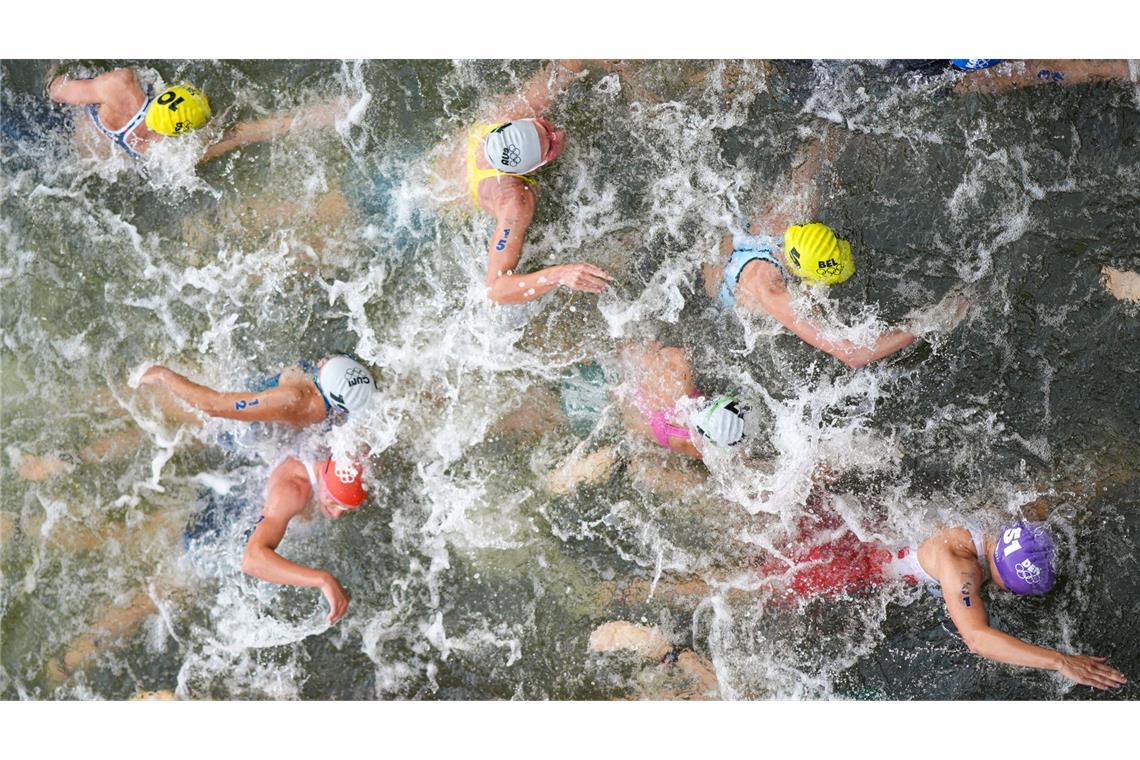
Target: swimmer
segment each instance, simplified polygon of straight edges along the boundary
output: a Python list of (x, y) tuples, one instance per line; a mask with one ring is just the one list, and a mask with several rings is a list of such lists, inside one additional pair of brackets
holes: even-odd
[[(918, 337), (909, 330), (891, 330), (881, 335), (869, 346), (829, 337), (821, 324), (795, 313), (788, 287), (792, 274), (809, 284), (831, 286), (845, 282), (856, 270), (849, 242), (838, 238), (830, 228), (818, 222), (792, 223), (814, 217), (819, 192), (813, 181), (820, 168), (820, 143), (815, 143), (807, 148), (792, 176), (793, 191), (787, 197), (776, 201), (750, 226), (751, 235), (724, 236), (720, 254), (728, 259), (726, 265), (705, 264), (703, 271), (706, 293), (727, 308), (738, 307), (748, 312), (771, 316), (806, 343), (834, 357), (854, 370), (890, 355), (910, 345)], [(952, 296), (947, 308), (959, 318), (968, 304), (960, 297)]]
[[(623, 418), (628, 429), (656, 443), (662, 448), (696, 459), (702, 458), (701, 452), (693, 442), (699, 439), (720, 447), (736, 446), (744, 437), (746, 409), (730, 395), (705, 396), (697, 390), (692, 378), (692, 366), (680, 348), (664, 346), (657, 341), (642, 344), (626, 344), (618, 352), (626, 389), (621, 398)], [(679, 402), (687, 398), (698, 400), (690, 412), (681, 411)]]
[(1136, 83), (1140, 77), (1140, 67), (1136, 62), (1127, 60), (1043, 59), (1005, 61), (1001, 59), (951, 59), (951, 66), (964, 73), (953, 89), (958, 92), (995, 92), (1018, 87), (1025, 87), (1051, 83), (1071, 85), (1111, 81)]
[[(746, 408), (730, 394), (706, 396), (697, 390), (692, 378), (692, 367), (682, 349), (651, 341), (647, 343), (628, 343), (620, 347), (618, 356), (623, 384), (614, 391), (625, 428), (637, 436), (653, 442), (667, 452), (682, 454), (692, 460), (703, 460), (702, 450), (696, 444), (726, 449), (738, 445), (745, 437)], [(611, 446), (602, 448), (587, 455), (581, 446), (545, 477), (545, 488), (555, 494), (565, 494), (583, 484), (603, 482), (609, 475), (618, 459), (617, 447)], [(634, 478), (660, 493), (677, 495), (691, 492), (705, 477), (702, 473), (639, 456), (632, 464)], [(573, 422), (573, 409), (564, 408), (563, 412)], [(594, 398), (593, 406), (601, 405), (600, 398)], [(594, 379), (595, 385), (605, 380)]]
[(315, 504), (326, 517), (336, 519), (359, 507), (368, 496), (362, 485), (362, 467), (359, 463), (339, 464), (331, 458), (319, 463), (304, 463), (291, 456), (276, 467), (270, 475), (265, 504), (246, 545), (241, 567), (244, 573), (271, 583), (319, 588), (331, 607), (326, 621), (333, 624), (344, 615), (350, 600), (335, 577), (328, 572), (294, 563), (280, 556), (276, 550), (293, 518), (307, 519), (312, 516), (311, 506)]
[(495, 304), (519, 304), (540, 298), (560, 286), (589, 293), (600, 293), (611, 280), (610, 275), (599, 267), (586, 263), (555, 265), (524, 274), (515, 271), (521, 256), (526, 232), (534, 216), (536, 201), (536, 171), (556, 159), (565, 146), (566, 135), (540, 114), (549, 109), (555, 95), (581, 68), (580, 62), (574, 61), (546, 66), (522, 89), (520, 96), (502, 99), (488, 118), (472, 128), (466, 137), (465, 163), (460, 163), (454, 155), (449, 163), (452, 173), (463, 172), (471, 202), (495, 219), (495, 227), (488, 248), (488, 262), (485, 280), (487, 296)]
[(1053, 540), (1043, 523), (1015, 522), (992, 534), (976, 528), (954, 527), (942, 528), (920, 544), (895, 551), (876, 543), (862, 542), (839, 522), (802, 533), (786, 554), (793, 564), (773, 558), (758, 569), (762, 578), (785, 590), (793, 598), (825, 597), (874, 588), (896, 578), (939, 590), (955, 627), (971, 652), (986, 659), (1009, 664), (1056, 671), (1075, 682), (1105, 691), (1127, 683), (1122, 673), (1104, 663), (1106, 658), (1064, 653), (1025, 642), (990, 626), (980, 592), (983, 584), (991, 579), (1000, 590), (1023, 596), (1044, 594), (1052, 590), (1056, 577)]
[(589, 647), (592, 652), (630, 651), (657, 662), (664, 668), (676, 668), (688, 682), (681, 690), (653, 694), (653, 699), (704, 699), (717, 697), (718, 682), (715, 671), (707, 659), (689, 649), (681, 649), (671, 643), (659, 628), (622, 621), (611, 621), (596, 628), (590, 635)]
[(151, 366), (139, 380), (140, 385), (162, 385), (188, 405), (210, 416), (254, 422), (282, 423), (302, 427), (320, 423), (334, 415), (358, 413), (366, 408), (374, 390), (374, 381), (368, 370), (352, 358), (340, 354), (323, 359), (315, 365), (307, 361), (302, 361), (280, 373), (257, 383), (247, 392), (221, 392), (195, 383), (175, 371), (160, 365)]
[[(72, 79), (62, 74), (54, 77), (48, 87), (48, 96), (55, 102), (84, 107), (94, 130), (134, 159), (141, 159), (153, 144), (163, 139), (181, 136), (204, 126), (212, 116), (212, 110), (206, 94), (189, 83), (176, 84), (156, 93), (150, 85), (143, 87), (134, 69), (120, 68), (89, 79)], [(287, 116), (240, 123), (230, 128), (224, 138), (207, 149), (198, 161), (204, 162), (244, 145), (268, 141), (302, 123), (307, 128), (330, 126), (333, 122), (333, 109), (326, 104), (313, 110), (313, 117)]]
[[(313, 503), (326, 516), (335, 519), (360, 506), (368, 496), (361, 483), (362, 464), (338, 465), (332, 458), (310, 463), (290, 457), (273, 469), (268, 480), (266, 501), (256, 522), (249, 513), (251, 502), (241, 494), (220, 495), (208, 490), (203, 493), (204, 507), (192, 513), (188, 522), (184, 512), (162, 511), (148, 517), (142, 524), (129, 527), (113, 525), (105, 529), (49, 533), (36, 523), (24, 527), (25, 532), (45, 535), (53, 544), (72, 551), (95, 552), (112, 545), (118, 553), (133, 555), (149, 551), (159, 555), (180, 542), (183, 551), (221, 540), (241, 519), (250, 519), (241, 567), (245, 573), (270, 582), (319, 587), (330, 605), (329, 623), (337, 621), (346, 611), (349, 599), (337, 580), (330, 573), (289, 562), (275, 552), (292, 518), (311, 519)], [(181, 573), (173, 577), (166, 572), (153, 579), (154, 587), (121, 594), (117, 601), (101, 610), (86, 628), (86, 632), (66, 645), (63, 655), (46, 663), (46, 672), (52, 683), (59, 683), (85, 667), (93, 659), (116, 643), (134, 636), (147, 619), (158, 612), (157, 599), (185, 590), (185, 577)], [(170, 569), (156, 557), (160, 569)]]

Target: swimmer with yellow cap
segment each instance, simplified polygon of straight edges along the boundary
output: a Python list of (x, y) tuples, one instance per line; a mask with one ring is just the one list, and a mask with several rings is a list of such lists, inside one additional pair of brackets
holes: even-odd
[(805, 281), (829, 286), (841, 284), (854, 274), (855, 266), (849, 241), (838, 239), (830, 228), (820, 223), (810, 223), (803, 225), (794, 225), (785, 230), (784, 241), (787, 263), (791, 271)]
[(178, 136), (202, 127), (211, 116), (210, 104), (203, 93), (189, 84), (181, 84), (167, 89), (151, 102), (147, 108), (145, 122), (147, 128), (156, 133), (169, 137)]
[(165, 89), (156, 96), (149, 85), (144, 89), (133, 69), (118, 69), (89, 79), (72, 79), (57, 76), (49, 86), (49, 97), (57, 102), (84, 106), (94, 128), (132, 158), (140, 159), (153, 143), (161, 139), (185, 134), (204, 125), (211, 116), (210, 104), (204, 93), (191, 85), (183, 83)]
[[(784, 229), (782, 238), (772, 234), (725, 236), (721, 253), (729, 257), (724, 266), (707, 264), (704, 271), (705, 287), (710, 296), (729, 308), (738, 306), (747, 311), (771, 316), (808, 344), (836, 358), (852, 369), (856, 369), (894, 353), (911, 344), (917, 337), (912, 331), (891, 330), (881, 335), (869, 345), (861, 345), (849, 340), (830, 337), (822, 325), (793, 309), (788, 284), (792, 274), (811, 286), (829, 287), (843, 284), (856, 273), (856, 267), (850, 243), (840, 237), (827, 225), (817, 222), (787, 225), (793, 214), (813, 214), (819, 194), (813, 183), (819, 168), (819, 147), (817, 143), (808, 147), (806, 156), (792, 175), (792, 193), (780, 202), (781, 208), (768, 210), (751, 228), (756, 232)], [(953, 305), (961, 312), (967, 304), (963, 301)]]
[[(205, 93), (193, 85), (183, 82), (158, 90), (149, 85), (143, 86), (134, 70), (123, 67), (89, 79), (74, 79), (61, 75), (53, 77), (47, 92), (53, 101), (85, 107), (93, 131), (120, 147), (131, 159), (141, 159), (151, 146), (160, 140), (183, 136), (206, 125), (212, 116), (211, 105)], [(200, 161), (206, 161), (241, 146), (270, 140), (293, 129), (300, 120), (308, 128), (332, 126), (334, 109), (323, 103), (310, 114), (273, 117), (231, 125), (224, 138), (210, 146), (201, 156)]]
[(707, 265), (705, 273), (706, 289), (724, 305), (730, 308), (737, 306), (754, 313), (764, 313), (774, 318), (807, 343), (835, 357), (849, 367), (856, 369), (900, 350), (915, 340), (915, 334), (894, 329), (881, 336), (870, 346), (858, 345), (850, 340), (829, 338), (822, 326), (809, 318), (798, 315), (792, 306), (787, 284), (790, 274), (811, 285), (828, 287), (842, 284), (856, 272), (850, 242), (838, 238), (832, 230), (820, 222), (788, 226), (782, 239), (771, 236), (752, 235), (728, 237), (732, 252), (724, 268)]

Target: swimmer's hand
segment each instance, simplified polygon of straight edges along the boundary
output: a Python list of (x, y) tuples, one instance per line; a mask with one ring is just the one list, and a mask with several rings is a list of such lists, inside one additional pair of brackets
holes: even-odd
[(138, 385), (150, 385), (165, 384), (169, 370), (165, 367), (161, 365), (154, 365), (147, 370), (138, 380)]
[(600, 293), (612, 281), (612, 277), (605, 271), (596, 266), (586, 263), (576, 263), (555, 267), (558, 284), (576, 290), (585, 292)]
[(330, 612), (326, 619), (330, 624), (336, 622), (346, 613), (349, 602), (349, 598), (337, 580), (330, 574), (326, 574), (325, 578), (321, 583), (319, 588), (330, 605)]
[(957, 290), (951, 290), (936, 304), (920, 311), (912, 312), (908, 330), (917, 337), (922, 337), (933, 332), (948, 332), (955, 328), (964, 318), (972, 302), (966, 295)]
[(1069, 655), (1061, 654), (1061, 664), (1058, 670), (1064, 676), (1080, 684), (1090, 686), (1099, 690), (1107, 690), (1124, 685), (1128, 681), (1121, 672), (1112, 667), (1105, 664), (1106, 657), (1078, 655)]

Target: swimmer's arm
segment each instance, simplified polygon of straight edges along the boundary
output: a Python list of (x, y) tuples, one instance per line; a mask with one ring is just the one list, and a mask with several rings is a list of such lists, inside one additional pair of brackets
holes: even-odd
[(229, 129), (220, 141), (210, 146), (199, 159), (199, 163), (204, 163), (228, 152), (250, 144), (269, 141), (288, 132), (295, 118), (291, 116), (273, 117), (250, 122), (240, 122)]
[(1058, 83), (1070, 85), (1109, 80), (1129, 81), (1130, 75), (1128, 60), (1035, 59), (1020, 61), (1006, 61), (991, 68), (966, 72), (953, 88), (957, 93), (973, 91), (994, 92), (1016, 87), (1025, 87), (1048, 83)]
[[(282, 476), (276, 471), (270, 478), (265, 507), (258, 522), (247, 543), (242, 562), (242, 572), (270, 583), (319, 588), (331, 604), (328, 622), (334, 622), (345, 613), (349, 599), (340, 584), (330, 573), (289, 561), (275, 551), (284, 536), (291, 519), (301, 513), (312, 494), (305, 475), (293, 477)], [(304, 467), (295, 461), (284, 466)]]
[(297, 387), (281, 386), (257, 393), (251, 392), (221, 392), (193, 382), (182, 375), (164, 367), (154, 367), (139, 382), (147, 383), (160, 382), (182, 401), (212, 417), (241, 420), (251, 422), (295, 422), (304, 403), (303, 393)]
[(118, 69), (90, 79), (70, 79), (62, 75), (55, 78), (49, 86), (49, 97), (56, 102), (72, 105), (81, 105), (101, 103), (107, 99), (107, 87), (120, 88), (131, 84), (134, 80), (134, 73), (129, 69)]
[(488, 250), (488, 267), (485, 280), (487, 297), (496, 304), (520, 304), (542, 297), (560, 285), (586, 292), (601, 292), (610, 279), (609, 274), (594, 265), (583, 263), (553, 266), (525, 274), (513, 272), (520, 259), (526, 231), (533, 217), (534, 207), (533, 193), (527, 188), (518, 188), (516, 197), (505, 201), (506, 209), (498, 217)]
[(524, 303), (544, 296), (559, 285), (558, 267), (552, 267), (525, 274), (513, 272), (520, 258), (526, 229), (530, 220), (530, 214), (508, 216), (498, 220), (490, 241), (488, 251), (488, 266), (485, 279), (488, 299), (496, 304), (503, 305)]
[(986, 659), (1014, 665), (1057, 671), (1077, 682), (1103, 690), (1121, 685), (1126, 681), (1121, 673), (1103, 663), (1104, 659), (1077, 655), (1068, 655), (1046, 648), (1033, 645), (989, 626), (986, 612), (980, 596), (981, 571), (975, 558), (955, 557), (943, 559), (935, 576), (942, 588), (944, 599), (952, 620), (963, 640), (971, 652)]
[(737, 301), (747, 310), (765, 312), (773, 317), (803, 341), (832, 356), (854, 370), (900, 350), (914, 341), (915, 337), (911, 332), (892, 330), (880, 336), (871, 347), (860, 346), (846, 339), (835, 340), (827, 337), (819, 325), (812, 320), (799, 318), (792, 309), (790, 296), (781, 281), (774, 279), (757, 287), (755, 296), (751, 288), (744, 287), (738, 288)]
[(229, 129), (220, 141), (210, 146), (199, 159), (199, 163), (204, 163), (225, 153), (250, 144), (270, 141), (292, 131), (325, 128), (335, 125), (336, 117), (347, 110), (347, 100), (337, 99), (319, 104), (302, 112), (237, 123)]
[(485, 111), (490, 120), (508, 120), (530, 118), (540, 115), (551, 107), (554, 99), (573, 80), (582, 67), (582, 62), (575, 60), (559, 61), (555, 60), (541, 67), (517, 92), (502, 96), (489, 103)]

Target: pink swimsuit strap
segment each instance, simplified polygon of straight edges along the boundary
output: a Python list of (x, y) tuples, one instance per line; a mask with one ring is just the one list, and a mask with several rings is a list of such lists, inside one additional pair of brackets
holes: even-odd
[[(675, 416), (675, 407), (671, 410), (654, 410), (649, 408), (639, 391), (635, 391), (633, 395), (636, 403), (646, 420), (658, 444), (664, 448), (669, 449), (669, 437), (686, 440), (690, 440), (690, 430), (686, 427), (679, 427), (670, 423), (666, 417)], [(689, 399), (700, 397), (701, 393), (693, 392), (688, 395)]]

